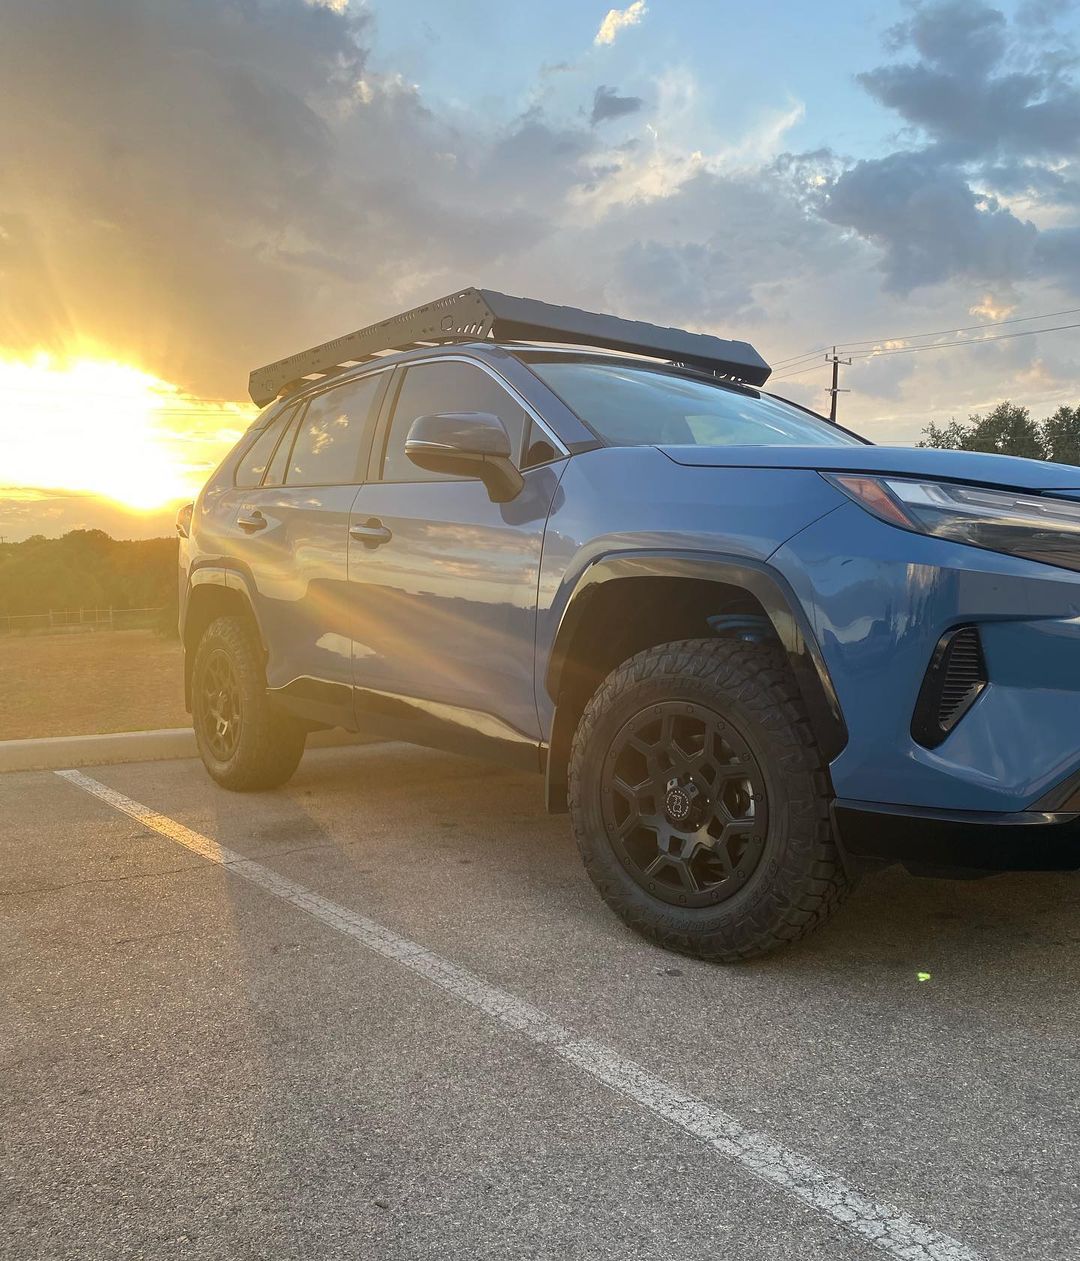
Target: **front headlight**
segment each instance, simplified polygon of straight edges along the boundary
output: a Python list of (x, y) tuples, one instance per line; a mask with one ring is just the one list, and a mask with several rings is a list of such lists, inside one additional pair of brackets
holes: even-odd
[(858, 474), (822, 474), (826, 479), (880, 519), (906, 529), (1080, 571), (1080, 502), (961, 484)]

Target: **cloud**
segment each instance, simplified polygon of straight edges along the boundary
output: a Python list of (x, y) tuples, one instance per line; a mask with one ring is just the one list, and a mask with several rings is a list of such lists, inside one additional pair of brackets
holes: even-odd
[(992, 322), (998, 322), (1004, 320), (1016, 310), (1015, 304), (999, 299), (992, 293), (985, 293), (978, 302), (968, 308), (968, 313), (974, 316), (981, 316)]
[(880, 67), (857, 76), (857, 81), (881, 104), (898, 112), (905, 122), (923, 134), (937, 147), (944, 161), (977, 163), (1012, 157), (1026, 162), (1054, 159), (1072, 159), (1080, 155), (1080, 88), (1073, 79), (1074, 58), (1068, 47), (1050, 30), (1029, 31), (1019, 22), (1010, 27), (1002, 13), (979, 0), (945, 0), (917, 5), (910, 20), (892, 29), (889, 45), (897, 52), (913, 49), (918, 59)]
[(1046, 20), (1020, 16), (1010, 25), (1003, 13), (980, 0), (941, 0), (937, 3), (915, 3), (910, 18), (892, 29), (887, 46), (898, 56), (914, 54), (913, 59), (891, 62), (857, 76), (857, 80), (878, 103), (895, 111), (907, 125), (911, 145), (882, 157), (862, 160), (830, 178), (818, 205), (822, 216), (878, 245), (888, 289), (898, 293), (959, 278), (998, 287), (1045, 276), (1074, 292), (1080, 292), (1080, 268), (1070, 254), (1076, 242), (1069, 225), (1080, 199), (1080, 88), (1075, 81), (1072, 55)]
[(969, 74), (982, 74), (1000, 59), (1006, 47), (1006, 19), (1002, 13), (979, 0), (938, 0), (938, 3), (916, 4), (912, 18), (893, 27), (888, 36), (887, 45), (897, 52), (910, 44), (924, 61), (950, 71)]
[(620, 10), (612, 8), (608, 11), (601, 24), (594, 39), (596, 45), (612, 45), (620, 30), (639, 24), (647, 13), (645, 0), (634, 0), (626, 9)]
[[(74, 12), (63, 0), (0, 0), (9, 37), (0, 43), (0, 77), (12, 107), (0, 121), (0, 167), (19, 174), (0, 188), (0, 347), (68, 349), (85, 339), (199, 395), (240, 398), (251, 367), (470, 282), (636, 315), (638, 303), (658, 319), (723, 320), (754, 308), (752, 290), (761, 281), (783, 282), (767, 259), (753, 264), (738, 243), (740, 206), (754, 191), (758, 145), (737, 157), (747, 174), (740, 183), (694, 179), (729, 161), (680, 147), (696, 98), (686, 72), (658, 79), (660, 134), (639, 134), (613, 149), (581, 117), (554, 118), (537, 106), (501, 124), (429, 104), (418, 86), (374, 67), (367, 11), (313, 6), (304, 0), (189, 0), (84, 0)], [(774, 210), (760, 197), (752, 214), (755, 239), (763, 242), (775, 218), (805, 219), (778, 179), (769, 178)], [(603, 116), (631, 118), (639, 102), (604, 85), (593, 104)], [(819, 224), (818, 235), (831, 240), (840, 234)], [(54, 38), (61, 17), (69, 38)]]
[(940, 165), (928, 154), (918, 152), (893, 154), (882, 159), (860, 161), (833, 184), (822, 214), (834, 223), (849, 227), (881, 247), (883, 268), (889, 288), (901, 292), (958, 276), (980, 282), (1008, 283), (1025, 276), (1032, 266), (1038, 232), (1030, 222), (1022, 222), (993, 198), (976, 194), (961, 174)]
[(312, 6), (301, 0), (189, 0), (84, 0), (74, 9), (62, 0), (1, 0), (5, 37), (0, 43), (0, 77), (9, 106), (0, 122), (0, 221), (7, 235), (0, 243), (0, 344), (61, 349), (86, 338), (122, 352), (163, 377), (209, 395), (241, 396), (245, 371), (259, 362), (426, 297), (431, 283), (450, 287), (527, 249), (552, 228), (549, 216), (567, 184), (581, 178), (575, 163), (589, 141), (533, 119), (472, 136), (428, 110), (415, 87), (369, 67), (370, 22), (366, 13)]
[(643, 107), (643, 99), (636, 96), (620, 96), (615, 88), (602, 85), (595, 90), (590, 122), (594, 126), (601, 122), (635, 113)]
[[(804, 108), (780, 95), (762, 105), (741, 135), (712, 127), (694, 76), (684, 64), (661, 63), (643, 104), (603, 83), (582, 113), (581, 80), (541, 73), (523, 99), (542, 101), (512, 118), (433, 97), (389, 68), (366, 7), (316, 5), (296, 0), (0, 0), (0, 77), (9, 106), (0, 125), (0, 348), (67, 347), (86, 339), (197, 395), (241, 399), (251, 367), (470, 283), (751, 340), (778, 358), (841, 336), (966, 324), (983, 296), (1024, 311), (1068, 306), (1057, 290), (1080, 287), (1075, 160), (1059, 116), (1068, 110), (1074, 79), (1051, 23), (1003, 22), (978, 3), (917, 4), (890, 37), (892, 51), (862, 85), (904, 124), (903, 140), (857, 163), (827, 150), (785, 155)], [(944, 351), (941, 366), (929, 371), (918, 354), (860, 367), (866, 415), (891, 415), (881, 399), (908, 394), (908, 415), (926, 381), (960, 412), (982, 401), (963, 392), (984, 387)], [(820, 406), (823, 369), (778, 387)], [(1001, 120), (990, 136), (961, 100), (963, 85)], [(1038, 359), (1046, 379), (1067, 380), (1068, 359), (1052, 360), (1049, 341)], [(645, 15), (643, 3), (613, 11), (612, 37)]]
[(74, 529), (99, 528), (119, 539), (170, 536), (175, 534), (175, 506), (151, 512), (135, 512), (93, 495), (46, 489), (0, 486), (0, 536), (14, 542), (40, 533), (53, 538)]

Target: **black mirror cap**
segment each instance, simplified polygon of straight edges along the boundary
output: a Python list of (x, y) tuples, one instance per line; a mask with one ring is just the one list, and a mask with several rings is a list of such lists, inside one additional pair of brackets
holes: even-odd
[(406, 438), (405, 451), (409, 459), (419, 467), (435, 472), (476, 477), (482, 480), (493, 502), (508, 502), (517, 496), (524, 484), (521, 474), (512, 462), (510, 438), (502, 421), (495, 414), (479, 412), (426, 414), (413, 421)]
[(408, 432), (405, 446), (406, 454), (411, 458), (421, 453), (456, 455), (462, 458), (478, 458), (491, 457), (507, 459), (511, 457), (510, 438), (502, 421), (494, 414), (482, 412), (455, 412), (420, 416), (414, 420)]

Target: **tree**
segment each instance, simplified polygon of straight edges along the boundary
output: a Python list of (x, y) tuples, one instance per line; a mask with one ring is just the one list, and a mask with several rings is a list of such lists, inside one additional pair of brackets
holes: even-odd
[(1047, 459), (1047, 454), (1041, 425), (1031, 419), (1029, 409), (1004, 401), (983, 417), (977, 413), (971, 414), (966, 423), (952, 419), (947, 426), (939, 427), (932, 422), (924, 431), (926, 438), (919, 446), (1005, 454), (1036, 459)]
[(117, 609), (174, 607), (176, 599), (176, 571), (177, 539), (115, 541), (100, 530), (73, 530), (57, 540), (35, 536), (20, 543), (5, 545), (0, 554), (0, 616), (111, 606)]
[(1063, 405), (1051, 416), (1043, 422), (1042, 431), (1043, 442), (1046, 450), (1046, 458), (1055, 462), (1080, 466), (1080, 405), (1073, 408)]
[(923, 448), (959, 450), (972, 449), (967, 446), (970, 431), (968, 425), (953, 418), (944, 427), (939, 427), (932, 421), (923, 431), (925, 439), (916, 444)]

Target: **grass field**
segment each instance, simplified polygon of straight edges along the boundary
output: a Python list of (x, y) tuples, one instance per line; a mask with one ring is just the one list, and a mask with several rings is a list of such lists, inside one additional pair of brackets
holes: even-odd
[(11, 739), (190, 726), (190, 719), (183, 705), (182, 658), (179, 643), (147, 629), (43, 636), (7, 636), (0, 639), (0, 739)]

